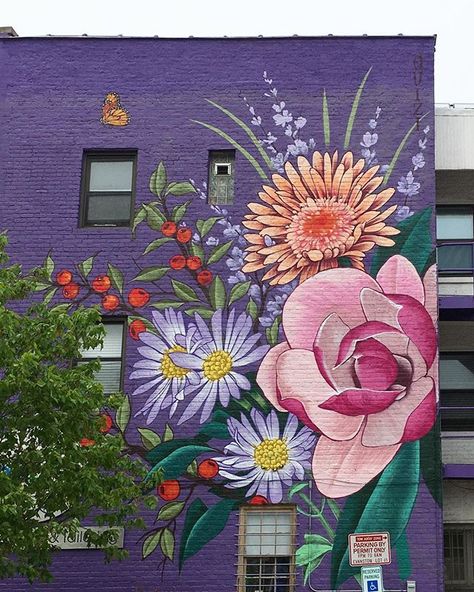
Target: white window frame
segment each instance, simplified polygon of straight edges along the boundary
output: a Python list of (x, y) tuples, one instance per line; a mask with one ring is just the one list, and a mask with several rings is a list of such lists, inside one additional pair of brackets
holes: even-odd
[[(215, 162), (214, 165), (214, 174), (218, 176), (232, 176), (232, 163), (226, 162)], [(219, 166), (223, 166), (227, 167), (228, 171), (225, 175), (221, 174), (218, 173), (218, 168)]]

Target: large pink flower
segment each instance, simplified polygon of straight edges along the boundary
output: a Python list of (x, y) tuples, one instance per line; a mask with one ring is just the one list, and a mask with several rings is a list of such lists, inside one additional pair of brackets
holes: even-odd
[(403, 443), (419, 439), (429, 431), (436, 419), (437, 367), (437, 342), (436, 329), (437, 307), (435, 267), (430, 268), (422, 281), (412, 264), (405, 257), (393, 256), (381, 268), (375, 280), (366, 273), (350, 268), (328, 270), (311, 278), (296, 288), (287, 301), (283, 313), (283, 327), (287, 341), (278, 345), (268, 352), (259, 369), (257, 380), (265, 395), (277, 409), (294, 413), (304, 423), (321, 434), (313, 457), (313, 474), (319, 490), (328, 497), (343, 497), (359, 490), (386, 467)]

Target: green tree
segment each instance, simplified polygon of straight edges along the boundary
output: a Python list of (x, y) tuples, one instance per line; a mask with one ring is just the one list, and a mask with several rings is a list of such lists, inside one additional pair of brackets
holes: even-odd
[[(98, 310), (84, 307), (69, 313), (65, 305), (48, 307), (43, 304), (27, 305), (36, 282), (41, 280), (44, 271), (36, 270), (26, 278), (19, 265), (10, 265), (5, 251), (7, 240), (5, 234), (0, 234), (0, 578), (22, 575), (31, 580), (47, 580), (52, 578), (48, 568), (55, 548), (54, 541), (60, 535), (73, 535), (83, 519), (92, 516), (95, 524), (108, 527), (121, 526), (138, 526), (141, 522), (133, 517), (142, 501), (153, 503), (153, 498), (144, 498), (140, 483), (146, 471), (140, 461), (125, 454), (122, 434), (111, 421), (118, 407), (121, 418), (129, 412), (128, 401), (122, 396), (104, 397), (102, 386), (93, 378), (100, 365), (99, 360), (77, 365), (81, 348), (92, 348), (100, 344), (104, 334)], [(107, 527), (104, 532), (87, 531), (88, 543), (103, 547), (107, 559), (123, 556), (127, 553), (112, 546), (117, 531)]]

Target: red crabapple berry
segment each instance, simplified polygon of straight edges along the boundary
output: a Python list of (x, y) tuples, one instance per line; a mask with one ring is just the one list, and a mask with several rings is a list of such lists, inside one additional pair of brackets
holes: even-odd
[(109, 432), (112, 426), (112, 419), (110, 415), (106, 413), (102, 413), (100, 417), (101, 417), (101, 425), (99, 429), (101, 433), (105, 434)]
[(263, 496), (259, 495), (256, 495), (252, 497), (249, 502), (250, 505), (264, 505), (268, 504), (268, 500)]
[(82, 438), (79, 443), (81, 447), (86, 447), (93, 446), (95, 443), (95, 441), (91, 439), (86, 438)]
[(140, 333), (146, 331), (146, 326), (144, 322), (140, 319), (136, 319), (130, 324), (129, 328), (129, 331), (130, 335), (133, 339), (138, 340), (139, 338)]
[(118, 308), (120, 304), (120, 300), (119, 300), (118, 296), (110, 294), (106, 295), (102, 298), (102, 306), (105, 310), (112, 311)]
[(171, 221), (166, 221), (161, 227), (161, 231), (164, 236), (169, 237), (174, 236), (176, 232), (177, 228), (175, 223)]
[(212, 459), (206, 459), (199, 464), (197, 471), (199, 476), (205, 479), (211, 479), (215, 477), (218, 473), (219, 467), (216, 461)]
[(197, 274), (197, 278), (196, 278), (198, 283), (203, 286), (206, 286), (212, 282), (213, 276), (212, 272), (208, 270), (203, 270)]
[(173, 501), (179, 496), (181, 489), (179, 482), (176, 480), (168, 480), (157, 486), (157, 493), (163, 500), (168, 501)]
[(202, 263), (201, 259), (197, 256), (190, 256), (192, 257), (188, 257), (186, 261), (186, 265), (190, 270), (195, 271), (201, 267)]
[(141, 288), (133, 288), (128, 295), (128, 301), (131, 306), (137, 308), (142, 307), (147, 304), (150, 299), (150, 294), (145, 290)]
[(192, 237), (192, 233), (191, 229), (187, 228), (180, 228), (177, 232), (176, 238), (179, 242), (184, 244), (189, 242), (190, 241)]
[(72, 281), (73, 276), (71, 271), (64, 269), (63, 269), (56, 274), (56, 283), (61, 286), (64, 286), (68, 284)]
[(169, 264), (172, 269), (177, 270), (183, 269), (186, 265), (186, 258), (182, 255), (175, 255), (169, 260)]
[(80, 287), (77, 283), (71, 282), (64, 286), (62, 291), (63, 295), (64, 298), (72, 300), (72, 299), (76, 298), (79, 293), (80, 289)]
[(111, 281), (108, 275), (99, 275), (92, 281), (91, 285), (93, 290), (98, 293), (102, 293), (106, 292), (110, 289), (111, 285)]

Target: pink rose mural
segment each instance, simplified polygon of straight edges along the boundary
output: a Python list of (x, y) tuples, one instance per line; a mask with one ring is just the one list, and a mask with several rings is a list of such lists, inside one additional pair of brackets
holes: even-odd
[(394, 457), (403, 443), (421, 439), (432, 427), (436, 418), (437, 369), (436, 298), (433, 267), (421, 278), (412, 264), (404, 256), (392, 256), (382, 267), (375, 279), (356, 269), (335, 269), (311, 278), (298, 287), (288, 299), (283, 312), (283, 324), (286, 340), (269, 351), (261, 364), (257, 380), (265, 395), (277, 409), (293, 413), (305, 424), (320, 434), (313, 458), (313, 475), (319, 490), (327, 497), (344, 497), (357, 491), (382, 471)]

